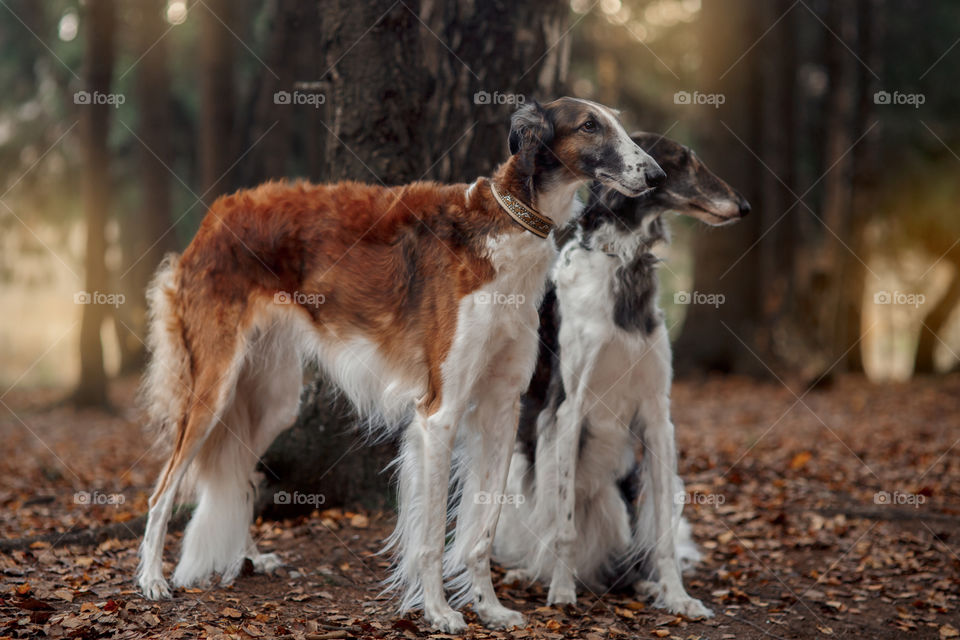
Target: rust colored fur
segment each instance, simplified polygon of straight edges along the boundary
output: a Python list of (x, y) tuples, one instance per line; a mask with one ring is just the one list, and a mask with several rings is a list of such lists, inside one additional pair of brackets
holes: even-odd
[[(467, 203), (466, 184), (442, 185), (424, 182), (389, 188), (351, 182), (323, 185), (274, 181), (215, 200), (194, 239), (180, 259), (175, 276), (180, 284), (175, 303), (182, 312), (179, 328), (188, 352), (197, 405), (214, 407), (215, 378), (228, 367), (238, 333), (242, 335), (264, 305), (270, 304), (277, 294), (295, 292), (325, 301), (320, 305), (298, 304), (317, 329), (341, 339), (360, 334), (375, 341), (386, 358), (401, 368), (411, 359), (425, 361), (430, 376), (425, 403), (431, 413), (440, 398), (440, 368), (452, 341), (459, 300), (493, 278), (493, 269), (480, 242), (491, 234), (525, 231), (502, 211), (490, 194), (489, 181), (482, 178)], [(180, 459), (190, 426), (179, 424), (173, 460)], [(511, 182), (509, 162), (496, 173), (507, 185)], [(167, 485), (165, 477), (154, 497)]]

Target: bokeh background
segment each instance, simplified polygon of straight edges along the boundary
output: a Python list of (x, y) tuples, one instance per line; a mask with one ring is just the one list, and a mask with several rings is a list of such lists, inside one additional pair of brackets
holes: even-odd
[[(0, 382), (5, 390), (15, 384), (80, 388), (82, 399), (101, 402), (107, 379), (137, 371), (143, 362), (143, 288), (163, 253), (185, 247), (214, 196), (273, 177), (301, 177), (321, 181), (345, 177), (392, 184), (414, 179), (469, 180), (503, 160), (509, 115), (518, 100), (572, 94), (622, 108), (629, 127), (660, 132), (693, 146), (713, 169), (749, 197), (755, 214), (736, 227), (710, 231), (678, 220), (663, 274), (663, 302), (676, 340), (679, 371), (799, 372), (813, 380), (828, 372), (857, 371), (879, 381), (952, 370), (960, 347), (960, 221), (958, 195), (960, 90), (956, 81), (960, 6), (937, 0), (764, 1), (722, 0), (577, 0), (567, 3), (443, 3), (350, 5), (279, 0), (46, 0), (5, 0), (0, 8), (0, 230)], [(391, 22), (355, 45), (345, 37), (351, 24), (376, 20), (375, 12)], [(676, 292), (723, 294), (723, 305), (675, 305)], [(77, 292), (103, 293), (102, 304), (75, 304)]]
[[(629, 129), (658, 132), (691, 146), (711, 169), (750, 199), (752, 214), (732, 227), (710, 228), (686, 219), (672, 219), (673, 242), (662, 248), (661, 301), (673, 341), (676, 370), (672, 407), (687, 516), (704, 557), (685, 585), (721, 616), (702, 623), (673, 618), (630, 594), (582, 594), (578, 611), (548, 607), (538, 585), (504, 584), (497, 567), (497, 593), (530, 617), (523, 637), (871, 637), (958, 637), (960, 490), (960, 94), (960, 2), (938, 0), (0, 0), (0, 442), (0, 637), (410, 637), (425, 634), (416, 615), (401, 618), (380, 591), (389, 559), (377, 554), (394, 521), (390, 473), (382, 473), (396, 446), (357, 437), (354, 412), (325, 381), (309, 370), (297, 424), (276, 441), (258, 465), (259, 501), (251, 533), (262, 549), (278, 551), (286, 566), (276, 576), (244, 576), (232, 586), (178, 592), (175, 600), (153, 604), (140, 599), (132, 583), (148, 497), (165, 459), (162, 439), (145, 429), (133, 395), (146, 357), (144, 289), (164, 253), (184, 249), (216, 196), (278, 177), (398, 184), (420, 179), (470, 182), (505, 159), (510, 113), (523, 101), (575, 95), (619, 108)], [(166, 540), (171, 561), (191, 505), (187, 496)]]

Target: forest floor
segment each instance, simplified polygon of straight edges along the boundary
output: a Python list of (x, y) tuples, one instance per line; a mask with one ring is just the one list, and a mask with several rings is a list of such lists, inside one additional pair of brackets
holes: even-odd
[[(728, 377), (677, 382), (673, 396), (681, 472), (692, 499), (685, 511), (705, 559), (686, 579), (687, 588), (716, 612), (714, 619), (696, 622), (669, 615), (634, 597), (585, 593), (575, 607), (546, 607), (543, 587), (504, 583), (498, 567), (495, 584), (504, 603), (526, 613), (527, 628), (496, 632), (482, 628), (468, 607), (469, 638), (820, 638), (948, 638), (960, 636), (960, 376), (874, 386), (858, 378), (843, 378), (813, 392)], [(259, 521), (252, 527), (262, 549), (277, 552), (287, 565), (272, 576), (241, 576), (233, 586), (178, 591), (170, 602), (146, 602), (134, 588), (137, 537), (66, 546), (56, 544), (63, 532), (115, 525), (117, 530), (135, 526), (161, 462), (131, 409), (132, 381), (115, 387), (116, 414), (57, 407), (53, 391), (14, 391), (0, 399), (0, 478), (0, 625), (0, 637), (230, 638), (399, 638), (444, 637), (429, 631), (419, 614), (397, 615), (393, 601), (379, 595), (388, 560), (377, 553), (393, 522), (393, 513), (329, 510), (287, 521)], [(180, 532), (167, 537), (165, 570), (169, 576), (180, 545)], [(54, 534), (15, 551), (9, 539)]]

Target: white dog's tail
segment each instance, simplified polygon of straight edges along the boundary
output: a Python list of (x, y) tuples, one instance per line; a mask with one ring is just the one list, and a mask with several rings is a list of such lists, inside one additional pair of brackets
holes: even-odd
[(185, 414), (192, 387), (189, 353), (184, 342), (184, 329), (178, 301), (179, 279), (178, 266), (180, 258), (178, 254), (171, 253), (165, 256), (147, 290), (148, 319), (147, 348), (149, 352), (149, 359), (139, 391), (139, 399), (148, 416), (148, 426), (156, 431), (158, 436), (169, 445), (177, 432), (177, 423)]
[[(652, 493), (647, 489), (652, 486), (650, 456), (644, 456), (642, 460), (630, 473), (637, 492), (631, 510), (631, 545), (611, 560), (606, 572), (608, 577), (606, 587), (616, 589), (633, 587), (637, 582), (657, 580), (656, 571), (649, 560), (657, 542), (655, 511)], [(674, 499), (675, 508), (672, 516), (676, 553), (681, 569), (692, 567), (702, 558), (692, 538), (692, 531), (689, 523), (682, 515), (683, 503)], [(674, 475), (671, 496), (676, 496), (684, 492), (684, 485), (679, 475)], [(623, 490), (624, 500), (628, 499), (629, 491)], [(621, 487), (628, 481), (628, 477), (621, 480)]]

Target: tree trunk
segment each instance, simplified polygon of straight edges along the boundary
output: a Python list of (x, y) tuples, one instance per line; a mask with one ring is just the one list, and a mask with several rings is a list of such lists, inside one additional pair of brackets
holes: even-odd
[[(389, 0), (360, 4), (339, 0), (324, 8), (320, 43), (325, 55), (322, 80), (327, 90), (325, 108), (324, 180), (353, 179), (371, 183), (398, 184), (426, 177), (443, 180), (468, 180), (487, 174), (506, 157), (510, 114), (515, 105), (474, 104), (473, 97), (478, 90), (528, 93), (551, 98), (559, 89), (566, 66), (567, 48), (560, 42), (568, 12), (564, 2), (485, 2), (469, 8), (462, 3), (409, 2), (395, 5)], [(280, 490), (322, 494), (328, 507), (347, 502), (382, 503), (387, 493), (388, 476), (380, 472), (396, 452), (392, 442), (371, 446), (356, 431), (357, 418), (351, 406), (328, 382), (316, 379), (303, 390), (301, 415), (293, 428), (281, 435), (265, 455), (260, 468), (268, 478), (262, 508), (277, 513), (273, 495)], [(414, 12), (451, 48), (440, 45)], [(487, 68), (476, 78), (465, 65)]]
[(921, 326), (919, 340), (915, 357), (914, 374), (931, 374), (936, 373), (935, 358), (935, 352), (941, 341), (938, 337), (955, 309), (960, 305), (960, 259), (954, 261), (954, 271), (947, 289), (929, 314), (925, 317)]
[[(858, 91), (856, 113), (856, 131), (859, 142), (853, 151), (853, 181), (851, 247), (853, 253), (865, 260), (866, 241), (864, 237), (867, 222), (877, 209), (876, 196), (880, 170), (880, 126), (875, 126), (876, 110), (873, 93), (880, 88), (874, 73), (882, 73), (883, 56), (880, 44), (884, 28), (884, 0), (857, 0), (858, 48), (865, 65), (858, 65)], [(856, 257), (848, 252), (845, 256), (849, 277), (844, 279), (843, 305), (840, 320), (843, 324), (843, 341), (851, 344), (861, 337), (863, 330), (863, 306), (864, 292), (867, 282), (867, 269)], [(850, 373), (864, 373), (862, 342), (848, 351), (842, 367)]]
[[(826, 144), (823, 166), (826, 173), (821, 217), (822, 223), (820, 251), (815, 254), (815, 279), (824, 285), (811, 295), (818, 300), (819, 313), (815, 319), (826, 367), (844, 365), (836, 361), (852, 346), (859, 336), (847, 336), (847, 293), (857, 298), (849, 303), (859, 305), (863, 293), (848, 292), (845, 279), (852, 276), (852, 262), (860, 258), (849, 254), (854, 233), (852, 207), (853, 156), (851, 146), (855, 140), (854, 136), (859, 127), (854, 123), (856, 88), (856, 60), (836, 37), (826, 38), (826, 68), (829, 84), (826, 106)], [(826, 22), (845, 43), (854, 41), (857, 22), (854, 4), (849, 2), (829, 3)]]
[(72, 398), (77, 404), (91, 406), (104, 406), (108, 404), (106, 374), (104, 366), (101, 336), (101, 330), (108, 308), (102, 296), (108, 295), (108, 276), (105, 261), (106, 242), (105, 231), (109, 208), (109, 158), (107, 145), (110, 120), (114, 106), (98, 98), (110, 94), (115, 55), (114, 46), (116, 18), (114, 0), (90, 0), (87, 5), (84, 83), (90, 99), (78, 106), (83, 111), (84, 129), (84, 158), (85, 184), (84, 203), (87, 231), (85, 262), (85, 287), (80, 336), (80, 380)]
[(761, 172), (758, 178), (760, 186), (760, 201), (756, 204), (761, 226), (768, 233), (756, 247), (759, 255), (759, 308), (761, 316), (756, 335), (757, 345), (765, 352), (780, 355), (777, 349), (778, 336), (775, 330), (790, 311), (792, 298), (796, 240), (787, 217), (797, 215), (799, 207), (794, 194), (799, 194), (796, 167), (799, 124), (797, 117), (798, 12), (792, 9), (790, 0), (774, 0), (762, 6), (765, 25), (770, 25), (779, 19), (779, 24), (758, 46), (762, 79), (760, 154), (771, 170)]
[(200, 77), (200, 110), (199, 149), (201, 185), (198, 194), (208, 206), (221, 194), (229, 191), (234, 186), (228, 171), (236, 159), (235, 128), (234, 108), (236, 95), (234, 79), (235, 54), (238, 43), (231, 32), (235, 7), (235, 0), (206, 0), (198, 5), (200, 17), (200, 46), (199, 55)]
[(176, 236), (171, 226), (171, 176), (169, 167), (173, 165), (171, 84), (166, 39), (162, 37), (166, 27), (163, 17), (166, 0), (142, 0), (137, 6), (138, 11), (135, 35), (137, 56), (142, 56), (135, 70), (135, 86), (139, 117), (137, 130), (142, 199), (140, 208), (126, 213), (121, 220), (122, 233), (125, 238), (121, 285), (126, 297), (125, 304), (117, 310), (117, 332), (120, 344), (121, 373), (140, 371), (145, 359), (144, 339), (146, 324), (146, 309), (145, 292), (154, 271), (165, 253), (176, 249)]
[(326, 5), (321, 33), (329, 71), (324, 79), (329, 89), (325, 105), (326, 123), (330, 133), (325, 146), (325, 178), (330, 181), (350, 179), (377, 184), (395, 185), (419, 178), (424, 168), (420, 160), (426, 153), (432, 140), (423, 117), (423, 101), (427, 93), (420, 37), (421, 26), (415, 12), (419, 10), (419, 2), (393, 4), (390, 0), (378, 0), (359, 4), (352, 0), (337, 0)]
[(504, 126), (519, 101), (534, 99), (545, 101), (558, 97), (566, 77), (571, 37), (561, 39), (568, 26), (569, 10), (567, 3), (556, 0), (541, 2), (449, 2), (429, 0), (421, 3), (420, 17), (431, 29), (422, 29), (425, 63), (432, 81), (430, 99), (425, 105), (425, 121), (435, 142), (421, 160), (425, 177), (442, 181), (470, 181), (491, 171), (492, 167), (504, 159), (507, 147)]
[(718, 108), (708, 105), (688, 108), (698, 109), (702, 127), (698, 150), (707, 164), (720, 168), (720, 176), (740, 190), (753, 206), (753, 213), (735, 226), (720, 231), (702, 230), (694, 237), (695, 272), (693, 290), (702, 294), (721, 294), (724, 302), (718, 306), (693, 304), (687, 307), (687, 314), (675, 351), (675, 367), (680, 374), (702, 369), (765, 375), (767, 366), (773, 366), (772, 355), (759, 338), (755, 321), (760, 311), (760, 255), (754, 246), (768, 217), (765, 213), (757, 178), (766, 171), (753, 154), (759, 155), (762, 95), (760, 91), (758, 55), (747, 55), (730, 67), (742, 52), (741, 43), (755, 41), (766, 27), (760, 23), (753, 3), (746, 0), (714, 0), (703, 4), (699, 20), (703, 47), (702, 83), (698, 91), (725, 95), (726, 101)]

